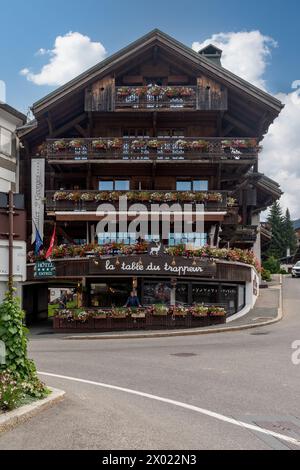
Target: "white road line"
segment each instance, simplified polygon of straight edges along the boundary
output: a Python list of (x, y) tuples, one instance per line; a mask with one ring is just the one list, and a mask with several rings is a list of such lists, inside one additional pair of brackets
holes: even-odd
[(300, 447), (300, 441), (291, 437), (262, 428), (261, 427), (240, 421), (234, 419), (218, 413), (192, 405), (166, 398), (130, 389), (112, 385), (78, 378), (43, 372), (38, 372), (40, 375), (72, 381), (96, 386), (119, 391), (166, 403), (190, 410), (233, 425), (256, 432), (268, 435)]

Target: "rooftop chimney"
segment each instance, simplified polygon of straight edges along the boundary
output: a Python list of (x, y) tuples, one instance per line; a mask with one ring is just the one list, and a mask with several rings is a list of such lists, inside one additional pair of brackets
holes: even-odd
[(222, 66), (221, 61), (222, 54), (222, 50), (218, 48), (212, 44), (210, 44), (197, 52), (199, 53), (199, 54), (204, 56), (204, 57), (212, 62), (216, 65), (221, 67)]

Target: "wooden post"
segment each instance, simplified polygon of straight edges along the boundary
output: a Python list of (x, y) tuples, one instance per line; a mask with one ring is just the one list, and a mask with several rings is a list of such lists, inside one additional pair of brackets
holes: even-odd
[(8, 244), (9, 255), (8, 272), (8, 289), (11, 296), (13, 293), (13, 253), (14, 231), (14, 200), (13, 191), (10, 190), (8, 194), (8, 213), (9, 221)]

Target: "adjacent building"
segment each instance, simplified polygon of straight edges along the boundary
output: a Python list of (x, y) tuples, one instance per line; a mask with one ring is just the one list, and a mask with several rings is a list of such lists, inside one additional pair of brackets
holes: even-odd
[(8, 192), (13, 190), (14, 196), (14, 204), (15, 208), (14, 225), (15, 238), (13, 251), (14, 257), (13, 271), (15, 283), (19, 296), (22, 296), (22, 290), (21, 283), (26, 280), (26, 221), (24, 207), (24, 198), (22, 194), (19, 194), (19, 177), (20, 171), (19, 140), (16, 134), (16, 128), (25, 124), (27, 117), (7, 104), (0, 102), (0, 261), (0, 302), (2, 301), (7, 289), (8, 273), (8, 235), (9, 228), (7, 211), (8, 205)]
[[(198, 53), (158, 30), (154, 30), (34, 104), (32, 110), (36, 119), (19, 133), (23, 143), (22, 164), (24, 175), (22, 189), (26, 195), (27, 209), (44, 232), (44, 248), (48, 248), (51, 235), (56, 226), (56, 244), (49, 263), (37, 269), (37, 262), (45, 256), (44, 252), (37, 258), (29, 254), (25, 292), (28, 313), (46, 312), (49, 289), (75, 288), (80, 303), (90, 308), (101, 308), (124, 305), (131, 289), (135, 288), (142, 304), (215, 304), (225, 306), (228, 315), (243, 312), (254, 304), (258, 294), (259, 279), (254, 254), (259, 261), (261, 247), (260, 214), (282, 195), (279, 185), (259, 171), (261, 142), (270, 125), (281, 111), (282, 105), (277, 99), (224, 69), (221, 64), (222, 52), (212, 44)], [(179, 230), (175, 213), (171, 215), (169, 231), (163, 231), (162, 220), (167, 211), (166, 207), (156, 208), (155, 230), (145, 221), (151, 204), (178, 204), (177, 212), (186, 204), (191, 214), (188, 226)], [(127, 206), (119, 206), (119, 196), (126, 196), (128, 205), (139, 204), (135, 214)], [(105, 226), (100, 223), (110, 214), (116, 216), (115, 225)], [(143, 230), (137, 234), (132, 223), (138, 214)], [(37, 170), (39, 190), (33, 193), (41, 198), (31, 204), (32, 186), (37, 186)], [(196, 227), (197, 214), (203, 217), (202, 229)], [(27, 229), (32, 230), (31, 219)]]

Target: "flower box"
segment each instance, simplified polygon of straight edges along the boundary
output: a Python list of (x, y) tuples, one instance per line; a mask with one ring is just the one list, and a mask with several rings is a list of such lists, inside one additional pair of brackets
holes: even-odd
[(132, 312), (131, 317), (136, 319), (139, 318), (144, 318), (146, 317), (146, 313), (133, 313)]

